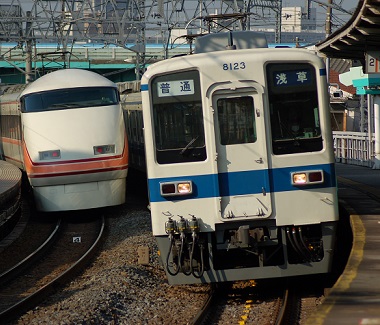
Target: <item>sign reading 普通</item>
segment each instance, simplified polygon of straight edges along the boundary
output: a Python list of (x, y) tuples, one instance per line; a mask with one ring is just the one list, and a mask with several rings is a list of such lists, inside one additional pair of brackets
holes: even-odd
[(179, 96), (186, 95), (190, 95), (194, 94), (194, 81), (192, 80), (180, 80), (176, 81), (169, 81), (161, 82), (157, 83), (158, 97)]

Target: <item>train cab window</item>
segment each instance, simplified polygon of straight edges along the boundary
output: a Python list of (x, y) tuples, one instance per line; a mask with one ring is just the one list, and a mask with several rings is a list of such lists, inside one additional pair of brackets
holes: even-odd
[(256, 132), (253, 97), (248, 96), (243, 97), (227, 98), (218, 99), (217, 104), (218, 115), (220, 134), (220, 140), (222, 145), (228, 145), (248, 143), (252, 143), (256, 141)]
[(196, 71), (187, 71), (167, 75), (159, 76), (153, 79), (151, 88), (153, 93), (151, 93), (153, 104), (153, 118), (157, 163), (162, 164), (181, 163), (186, 162), (201, 161), (206, 159), (206, 152), (203, 119), (203, 112), (200, 91), (199, 73)]
[(37, 93), (27, 94), (21, 98), (21, 111), (25, 113), (30, 112), (37, 112), (55, 110), (62, 110), (66, 109), (79, 108), (114, 105), (119, 103), (119, 95), (116, 88), (108, 87), (84, 87), (82, 88), (72, 88), (46, 91)]
[(323, 149), (323, 143), (321, 134), (319, 113), (318, 92), (316, 82), (316, 75), (315, 68), (309, 64), (304, 63), (296, 64), (283, 64), (270, 64), (266, 67), (268, 82), (268, 93), (270, 113), (272, 143), (273, 153), (277, 155), (298, 153), (319, 151)]

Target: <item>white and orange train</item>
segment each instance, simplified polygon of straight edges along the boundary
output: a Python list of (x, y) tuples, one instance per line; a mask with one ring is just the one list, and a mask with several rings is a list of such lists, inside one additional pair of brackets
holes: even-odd
[(125, 200), (126, 179), (128, 168), (128, 145), (117, 86), (107, 79), (93, 72), (76, 69), (63, 69), (48, 74), (27, 85), (18, 85), (2, 87), (0, 97), (1, 124), (0, 151), (5, 159), (25, 171), (32, 189), (37, 209), (41, 211), (58, 211), (88, 209), (123, 204)]

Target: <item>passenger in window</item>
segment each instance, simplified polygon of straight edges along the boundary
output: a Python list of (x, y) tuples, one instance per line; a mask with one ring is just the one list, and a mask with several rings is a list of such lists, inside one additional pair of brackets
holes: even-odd
[(299, 135), (302, 130), (301, 131), (300, 122), (300, 118), (295, 110), (291, 115), (290, 120), (290, 128), (293, 135), (294, 136), (295, 136)]

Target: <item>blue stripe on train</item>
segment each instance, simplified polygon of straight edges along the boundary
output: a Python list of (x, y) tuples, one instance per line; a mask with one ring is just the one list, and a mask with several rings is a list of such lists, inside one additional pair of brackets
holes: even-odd
[[(216, 197), (235, 195), (245, 195), (262, 193), (264, 189), (266, 192), (280, 192), (300, 190), (320, 188), (327, 188), (336, 187), (336, 178), (334, 164), (322, 164), (324, 165), (302, 166), (250, 171), (225, 173), (191, 176), (175, 177), (148, 179), (150, 202), (161, 202), (169, 200), (198, 199)], [(193, 195), (177, 197), (162, 197), (160, 194), (160, 183), (165, 182), (177, 181), (180, 180), (185, 181), (191, 180), (193, 183)], [(324, 170), (324, 184), (319, 184), (299, 187), (291, 185), (291, 172), (309, 171), (311, 170)], [(223, 184), (219, 190), (219, 183)]]

